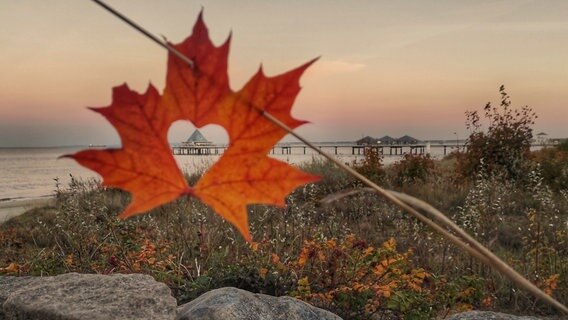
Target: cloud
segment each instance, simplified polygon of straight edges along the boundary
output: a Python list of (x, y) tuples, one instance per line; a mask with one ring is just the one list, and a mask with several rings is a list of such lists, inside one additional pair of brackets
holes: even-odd
[(309, 76), (322, 77), (340, 74), (351, 73), (359, 71), (366, 67), (366, 64), (357, 63), (341, 60), (327, 60), (321, 59), (314, 64), (309, 70)]

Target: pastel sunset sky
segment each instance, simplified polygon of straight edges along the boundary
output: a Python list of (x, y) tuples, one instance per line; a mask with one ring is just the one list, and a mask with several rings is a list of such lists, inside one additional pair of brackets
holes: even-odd
[[(350, 141), (368, 135), (376, 137), (387, 135), (396, 137), (408, 134), (420, 139), (455, 139), (455, 131), (461, 140), (467, 135), (464, 123), (466, 110), (480, 110), (489, 101), (499, 103), (498, 87), (504, 83), (514, 106), (530, 105), (540, 117), (534, 127), (535, 133), (544, 131), (551, 137), (568, 137), (568, 1), (505, 0), (471, 1), (378, 1), (282, 1), (106, 0), (109, 4), (157, 35), (163, 35), (173, 42), (179, 42), (190, 34), (197, 15), (202, 8), (213, 41), (220, 45), (232, 31), (229, 73), (232, 88), (237, 91), (262, 63), (267, 75), (282, 73), (321, 55), (320, 60), (307, 71), (301, 82), (303, 87), (292, 112), (295, 116), (312, 122), (297, 130), (312, 141)], [(119, 139), (114, 129), (99, 115), (87, 110), (85, 106), (105, 106), (110, 103), (111, 88), (126, 82), (133, 89), (143, 92), (150, 81), (161, 90), (164, 86), (166, 54), (164, 50), (88, 0), (22, 0), (1, 2), (0, 8), (0, 147), (59, 146), (63, 145), (118, 144)], [(184, 140), (194, 131), (190, 123), (175, 123), (168, 138), (174, 143)], [(202, 131), (210, 141), (227, 142), (221, 129), (206, 127)]]

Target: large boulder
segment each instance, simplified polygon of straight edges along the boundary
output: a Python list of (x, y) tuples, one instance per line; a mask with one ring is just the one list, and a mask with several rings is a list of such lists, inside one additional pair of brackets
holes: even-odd
[(4, 276), (0, 276), (0, 320), (6, 319), (4, 315), (2, 307), (4, 303), (8, 298), (10, 294), (19, 289), (24, 288), (28, 284), (34, 282), (34, 277), (18, 277)]
[(447, 320), (540, 320), (545, 318), (531, 317), (533, 316), (518, 316), (501, 313), (488, 311), (470, 311), (453, 315), (447, 318)]
[(175, 319), (177, 304), (169, 289), (165, 284), (155, 281), (151, 276), (138, 274), (128, 274), (102, 275), (70, 273), (51, 277), (0, 277), (0, 319), (5, 320), (43, 319), (47, 320), (54, 319), (60, 320), (83, 319)]
[(340, 317), (330, 312), (317, 308), (297, 299), (290, 297), (275, 297), (262, 294), (255, 294), (235, 288), (228, 287), (228, 288), (215, 289), (204, 294), (192, 301), (179, 307), (178, 308), (177, 320), (216, 320), (235, 319), (258, 320), (272, 319), (277, 320), (341, 320)]

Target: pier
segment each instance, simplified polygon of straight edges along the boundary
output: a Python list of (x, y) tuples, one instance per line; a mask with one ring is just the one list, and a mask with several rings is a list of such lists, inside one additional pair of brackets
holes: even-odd
[(172, 153), (175, 155), (219, 155), (225, 152), (226, 146), (222, 145), (209, 145), (205, 146), (172, 146)]
[[(454, 142), (438, 143), (398, 144), (388, 144), (358, 145), (354, 143), (341, 142), (337, 143), (315, 143), (316, 147), (328, 154), (350, 156), (364, 156), (368, 150), (373, 150), (384, 156), (401, 156), (405, 154), (421, 155), (429, 153), (434, 156), (445, 156), (453, 152), (460, 151), (464, 152), (467, 148), (465, 142), (461, 142), (458, 144)], [(172, 146), (171, 148), (173, 155), (190, 156), (209, 156), (222, 155), (229, 146), (225, 144), (209, 144), (205, 145), (180, 145)], [(306, 145), (299, 143), (282, 143), (274, 146), (268, 153), (275, 155), (313, 155), (317, 153)], [(544, 148), (553, 146), (556, 144), (533, 143), (530, 148)]]
[[(403, 155), (407, 153), (416, 155), (421, 154), (426, 154), (428, 148), (438, 148), (442, 147), (444, 155), (457, 149), (457, 145), (429, 145), (423, 144), (393, 145), (367, 145), (345, 144), (323, 144), (315, 144), (319, 149), (328, 153), (336, 155), (352, 155), (354, 156), (363, 155), (370, 150), (375, 151), (382, 155), (389, 156)], [(188, 155), (193, 156), (220, 155), (224, 153), (228, 147), (227, 145), (204, 145), (186, 146), (172, 146), (172, 153), (175, 155)], [(280, 155), (302, 155), (315, 154), (315, 151), (311, 150), (308, 146), (301, 144), (280, 144), (274, 146), (269, 152), (269, 154)], [(462, 144), (459, 150), (463, 150), (464, 146)]]
[[(329, 154), (349, 156), (364, 156), (367, 152), (372, 151), (384, 156), (402, 156), (406, 154), (421, 155), (430, 153), (437, 156), (444, 155), (456, 151), (465, 150), (466, 146), (464, 141), (455, 140), (451, 141), (447, 140), (421, 141), (410, 136), (406, 135), (399, 138), (394, 138), (387, 136), (377, 139), (368, 136), (356, 141), (318, 142), (313, 144), (319, 149)], [(228, 145), (224, 144), (216, 144), (207, 140), (199, 130), (195, 130), (190, 137), (186, 141), (171, 147), (173, 155), (186, 156), (210, 156), (221, 155), (226, 152)], [(314, 155), (318, 153), (314, 150), (304, 144), (299, 142), (288, 143), (285, 142), (274, 145), (268, 153), (274, 155)], [(443, 152), (439, 149), (432, 153), (435, 148), (443, 148)]]

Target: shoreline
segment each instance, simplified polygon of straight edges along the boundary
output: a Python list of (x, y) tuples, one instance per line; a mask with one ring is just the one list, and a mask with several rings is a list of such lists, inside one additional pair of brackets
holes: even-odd
[(45, 195), (33, 196), (26, 196), (8, 197), (0, 198), (0, 205), (7, 203), (14, 202), (22, 201), (35, 200), (45, 199), (55, 197), (51, 194), (43, 194)]
[(42, 196), (44, 197), (32, 198), (20, 198), (4, 199), (0, 200), (0, 224), (1, 224), (16, 216), (20, 215), (26, 212), (35, 208), (49, 205), (53, 203), (55, 199), (53, 196)]

